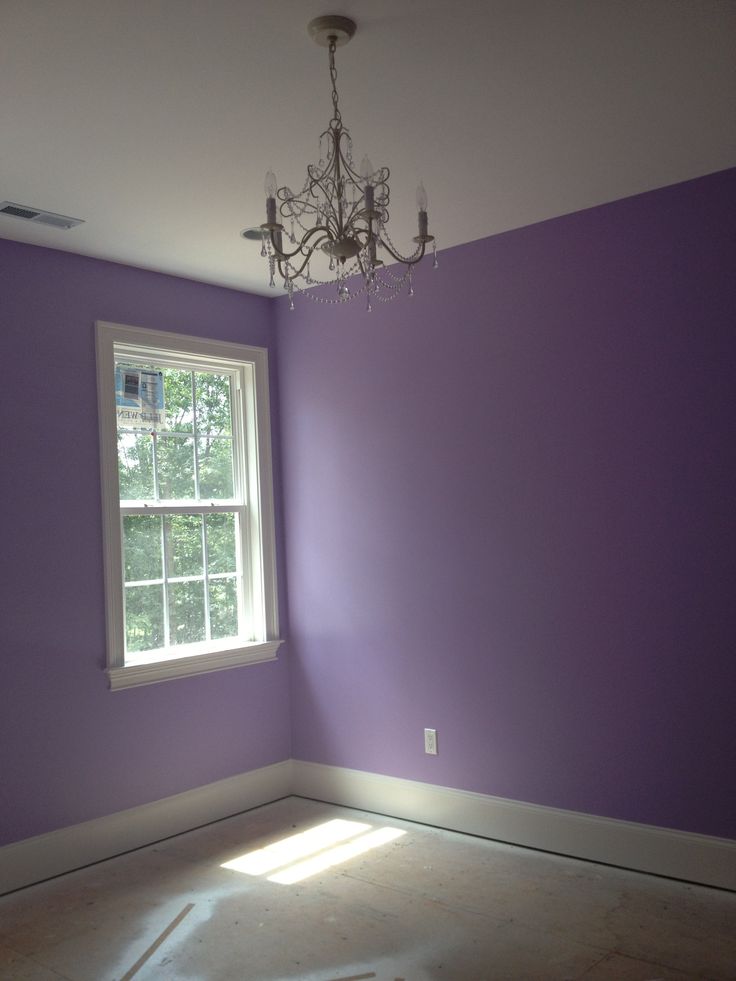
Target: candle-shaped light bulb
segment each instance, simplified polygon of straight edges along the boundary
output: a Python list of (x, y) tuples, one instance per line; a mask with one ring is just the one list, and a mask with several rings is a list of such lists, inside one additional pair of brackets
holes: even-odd
[(266, 221), (268, 225), (276, 225), (276, 195), (278, 187), (276, 177), (273, 171), (269, 169), (266, 174), (264, 182), (264, 187), (266, 195)]
[(367, 155), (362, 158), (360, 173), (365, 183), (370, 183), (374, 170), (372, 163)]
[(275, 198), (277, 192), (278, 186), (276, 177), (273, 171), (269, 169), (266, 174), (264, 183), (265, 193), (268, 198)]
[(421, 181), (416, 192), (416, 201), (418, 209), (418, 241), (428, 241), (428, 222), (427, 209), (428, 199), (426, 191)]

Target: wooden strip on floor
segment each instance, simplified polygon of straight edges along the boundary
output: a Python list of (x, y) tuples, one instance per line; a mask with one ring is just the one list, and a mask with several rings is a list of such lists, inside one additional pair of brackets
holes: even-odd
[(194, 907), (194, 903), (188, 903), (182, 910), (151, 945), (147, 949), (134, 965), (123, 976), (120, 981), (130, 981), (145, 963), (162, 944), (185, 917)]

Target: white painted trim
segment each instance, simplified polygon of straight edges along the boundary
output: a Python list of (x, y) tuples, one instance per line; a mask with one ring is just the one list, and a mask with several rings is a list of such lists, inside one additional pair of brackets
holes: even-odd
[(278, 763), (187, 791), (170, 797), (4, 846), (0, 850), (0, 894), (91, 864), (287, 796), (291, 793), (291, 760)]
[(0, 894), (11, 891), (294, 794), (523, 846), (736, 891), (736, 841), (578, 813), (367, 772), (293, 760), (287, 760), (167, 798), (8, 845), (0, 848)]
[(114, 369), (114, 337), (112, 332), (96, 322), (95, 331), (98, 409), (98, 423), (103, 529), (103, 552), (106, 616), (106, 647), (108, 667), (122, 665), (125, 658), (114, 653), (124, 651), (124, 613), (122, 587), (122, 549), (119, 525), (119, 496), (116, 449), (117, 445), (115, 413), (103, 411), (106, 404), (114, 404), (115, 392)]
[(261, 663), (276, 660), (278, 648), (284, 642), (278, 640), (252, 644), (238, 649), (213, 652), (206, 654), (141, 664), (131, 664), (121, 667), (114, 667), (107, 670), (111, 690), (119, 690), (180, 677), (196, 675), (250, 664)]
[[(99, 321), (95, 324), (103, 527), (107, 649), (107, 670), (111, 689), (121, 689), (275, 659), (279, 644), (279, 632), (271, 437), (268, 351), (261, 348)], [(238, 510), (244, 512), (242, 551), (245, 591), (242, 601), (249, 609), (249, 625), (257, 643), (192, 654), (192, 649), (150, 664), (125, 663), (122, 553), (116, 429), (114, 365), (116, 352), (126, 351), (132, 357), (147, 356), (145, 352), (158, 352), (164, 363), (181, 363), (182, 367), (193, 368), (204, 365), (226, 366), (235, 382), (233, 425), (234, 440), (245, 449), (236, 472), (236, 489), (240, 489)]]
[(645, 825), (521, 802), (366, 772), (293, 760), (293, 794), (370, 811), (537, 849), (736, 891), (736, 841)]

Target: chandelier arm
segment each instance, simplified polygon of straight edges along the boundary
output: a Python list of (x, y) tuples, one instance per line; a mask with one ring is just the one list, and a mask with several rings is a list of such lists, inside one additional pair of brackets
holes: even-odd
[(360, 201), (353, 203), (352, 207), (349, 210), (348, 218), (346, 223), (346, 227), (356, 227), (358, 222), (362, 220), (365, 221), (367, 227), (368, 219), (365, 208), (359, 208)]
[(354, 237), (358, 242), (362, 248), (366, 248), (370, 243), (370, 242), (376, 238), (375, 234), (369, 231), (368, 227), (364, 228), (358, 227), (354, 229)]
[(285, 281), (290, 282), (288, 281), (294, 282), (298, 276), (300, 276), (309, 261), (311, 257), (311, 252), (306, 255), (302, 263), (298, 268), (294, 264), (292, 267), (293, 271), (289, 274), (288, 269), (285, 273), (282, 267), (282, 260), (278, 259), (279, 274)]
[(424, 257), (426, 250), (427, 241), (423, 241), (419, 243), (418, 251), (413, 256), (407, 257), (403, 256), (395, 251), (387, 241), (382, 238), (383, 246), (395, 260), (407, 266), (412, 266), (418, 263)]
[(276, 242), (276, 234), (284, 234), (272, 229), (270, 231), (270, 243), (280, 268), (281, 260), (287, 260), (300, 251), (298, 247), (293, 253), (285, 253), (280, 245)]
[[(299, 243), (299, 251), (306, 257), (307, 261), (320, 245), (324, 239), (330, 240), (330, 233), (328, 228), (324, 226), (315, 226), (303, 236)], [(317, 234), (318, 236), (317, 240), (308, 245), (310, 239)]]
[[(275, 231), (271, 229), (270, 234), (272, 247), (279, 263), (283, 261), (288, 261), (298, 254), (305, 254), (303, 250), (304, 246), (309, 240), (313, 236), (319, 233), (324, 233), (326, 237), (331, 238), (330, 229), (322, 225), (314, 227), (303, 236), (296, 249), (291, 252), (286, 252), (281, 249), (279, 249), (275, 241)], [(316, 247), (316, 243), (314, 246), (310, 246), (310, 254)]]

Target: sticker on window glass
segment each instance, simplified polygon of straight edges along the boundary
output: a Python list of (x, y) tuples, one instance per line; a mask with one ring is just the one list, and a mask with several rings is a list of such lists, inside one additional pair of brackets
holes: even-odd
[(115, 384), (117, 423), (119, 429), (154, 431), (164, 429), (166, 424), (163, 372), (118, 364), (115, 370)]

